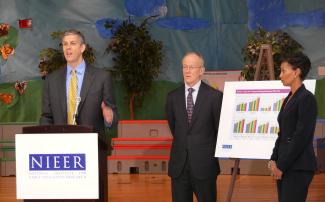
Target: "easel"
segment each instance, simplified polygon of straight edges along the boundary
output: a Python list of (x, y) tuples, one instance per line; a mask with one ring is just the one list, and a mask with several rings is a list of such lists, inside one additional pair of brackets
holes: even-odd
[[(259, 57), (257, 62), (256, 69), (254, 77), (254, 81), (263, 80), (267, 80), (264, 78), (268, 77), (270, 81), (271, 80), (275, 80), (274, 68), (274, 64), (272, 54), (272, 46), (269, 44), (262, 44), (260, 50)], [(231, 200), (234, 188), (237, 175), (238, 172), (240, 159), (238, 158), (234, 158), (235, 161), (234, 166), (232, 172), (232, 177), (231, 182), (229, 186), (226, 202), (231, 202)], [(262, 75), (261, 72), (262, 68), (264, 68), (266, 67), (268, 71), (268, 75), (266, 74)]]
[[(269, 76), (268, 77), (270, 81), (271, 80), (275, 80), (274, 65), (272, 54), (272, 46), (269, 44), (262, 44), (260, 50), (259, 57), (257, 62), (256, 69), (254, 77), (254, 81), (263, 80), (267, 80), (265, 77)], [(261, 69), (266, 67), (268, 71), (267, 74), (261, 75)]]

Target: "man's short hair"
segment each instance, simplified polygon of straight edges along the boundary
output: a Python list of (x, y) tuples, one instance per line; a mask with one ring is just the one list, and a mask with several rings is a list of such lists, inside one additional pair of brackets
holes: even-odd
[(201, 59), (202, 61), (202, 66), (204, 69), (204, 64), (205, 62), (203, 57), (202, 54), (196, 51), (188, 51), (190, 52), (186, 52), (182, 59), (183, 60), (186, 56), (191, 55), (195, 55)]
[(82, 44), (86, 44), (85, 38), (83, 34), (79, 31), (74, 29), (70, 29), (65, 31), (64, 31), (62, 35), (61, 40), (66, 36), (71, 35), (78, 35), (80, 37), (81, 41)]

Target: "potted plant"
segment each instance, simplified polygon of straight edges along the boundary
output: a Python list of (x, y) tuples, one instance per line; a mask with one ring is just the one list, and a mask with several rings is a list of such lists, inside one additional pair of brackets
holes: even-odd
[[(135, 107), (140, 107), (144, 99), (151, 87), (154, 79), (158, 77), (163, 57), (162, 49), (163, 47), (162, 42), (152, 39), (147, 28), (148, 20), (153, 17), (148, 17), (138, 26), (129, 19), (124, 21), (117, 29), (111, 39), (106, 50), (108, 53), (112, 53), (113, 67), (112, 73), (116, 78), (120, 80), (126, 91), (126, 97), (128, 100), (129, 105), (130, 119), (134, 120), (135, 116), (134, 111)], [(112, 27), (111, 22), (107, 22), (107, 27)]]

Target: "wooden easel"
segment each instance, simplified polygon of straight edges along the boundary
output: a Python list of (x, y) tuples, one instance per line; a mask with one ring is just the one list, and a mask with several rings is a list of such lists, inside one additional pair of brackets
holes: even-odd
[[(269, 44), (262, 44), (260, 50), (259, 57), (257, 62), (256, 69), (254, 77), (254, 81), (263, 80), (265, 80), (265, 77), (268, 76), (269, 80), (275, 80), (274, 68), (274, 64), (272, 54), (272, 46)], [(240, 159), (239, 158), (235, 158), (234, 166), (232, 172), (232, 177), (231, 182), (229, 186), (226, 202), (231, 202), (231, 200), (234, 188), (237, 175), (239, 168)], [(265, 68), (265, 65), (268, 71), (268, 75), (263, 75), (263, 77), (261, 77), (261, 72), (262, 68)]]
[(234, 188), (237, 175), (238, 172), (240, 159), (238, 158), (233, 159), (235, 160), (235, 162), (232, 172), (232, 177), (231, 182), (229, 186), (226, 202), (231, 202), (231, 200)]
[[(254, 77), (254, 81), (263, 80), (267, 80), (262, 77), (261, 72), (262, 68), (267, 68), (268, 72), (268, 76), (269, 80), (275, 80), (274, 65), (272, 53), (272, 45), (268, 44), (262, 44), (260, 50), (259, 57), (257, 62), (256, 69)], [(267, 76), (267, 75), (263, 75), (263, 76)]]

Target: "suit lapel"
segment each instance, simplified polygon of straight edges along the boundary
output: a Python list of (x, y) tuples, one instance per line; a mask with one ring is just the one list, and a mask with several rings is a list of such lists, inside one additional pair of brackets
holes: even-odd
[(59, 74), (58, 81), (58, 87), (57, 89), (59, 90), (58, 94), (60, 99), (61, 105), (61, 109), (63, 113), (61, 113), (65, 116), (63, 116), (63, 120), (67, 121), (67, 102), (66, 81), (67, 73), (67, 69), (66, 66), (60, 75)]
[(294, 104), (297, 100), (297, 99), (299, 96), (305, 89), (304, 85), (300, 87), (290, 100), (289, 99), (284, 107), (284, 111), (288, 111), (286, 110), (290, 109), (290, 107), (296, 105)]
[(91, 67), (87, 66), (86, 65), (85, 74), (83, 80), (82, 86), (80, 94), (81, 100), (80, 104), (78, 108), (78, 111), (80, 111), (84, 102), (84, 101), (86, 98), (91, 85), (94, 78), (94, 73)]
[(187, 126), (188, 124), (188, 120), (186, 108), (186, 104), (185, 85), (184, 85), (180, 88), (180, 92), (179, 90), (177, 101), (178, 99), (180, 103), (179, 106), (181, 106), (181, 109), (182, 117), (186, 117), (184, 118), (184, 122)]

